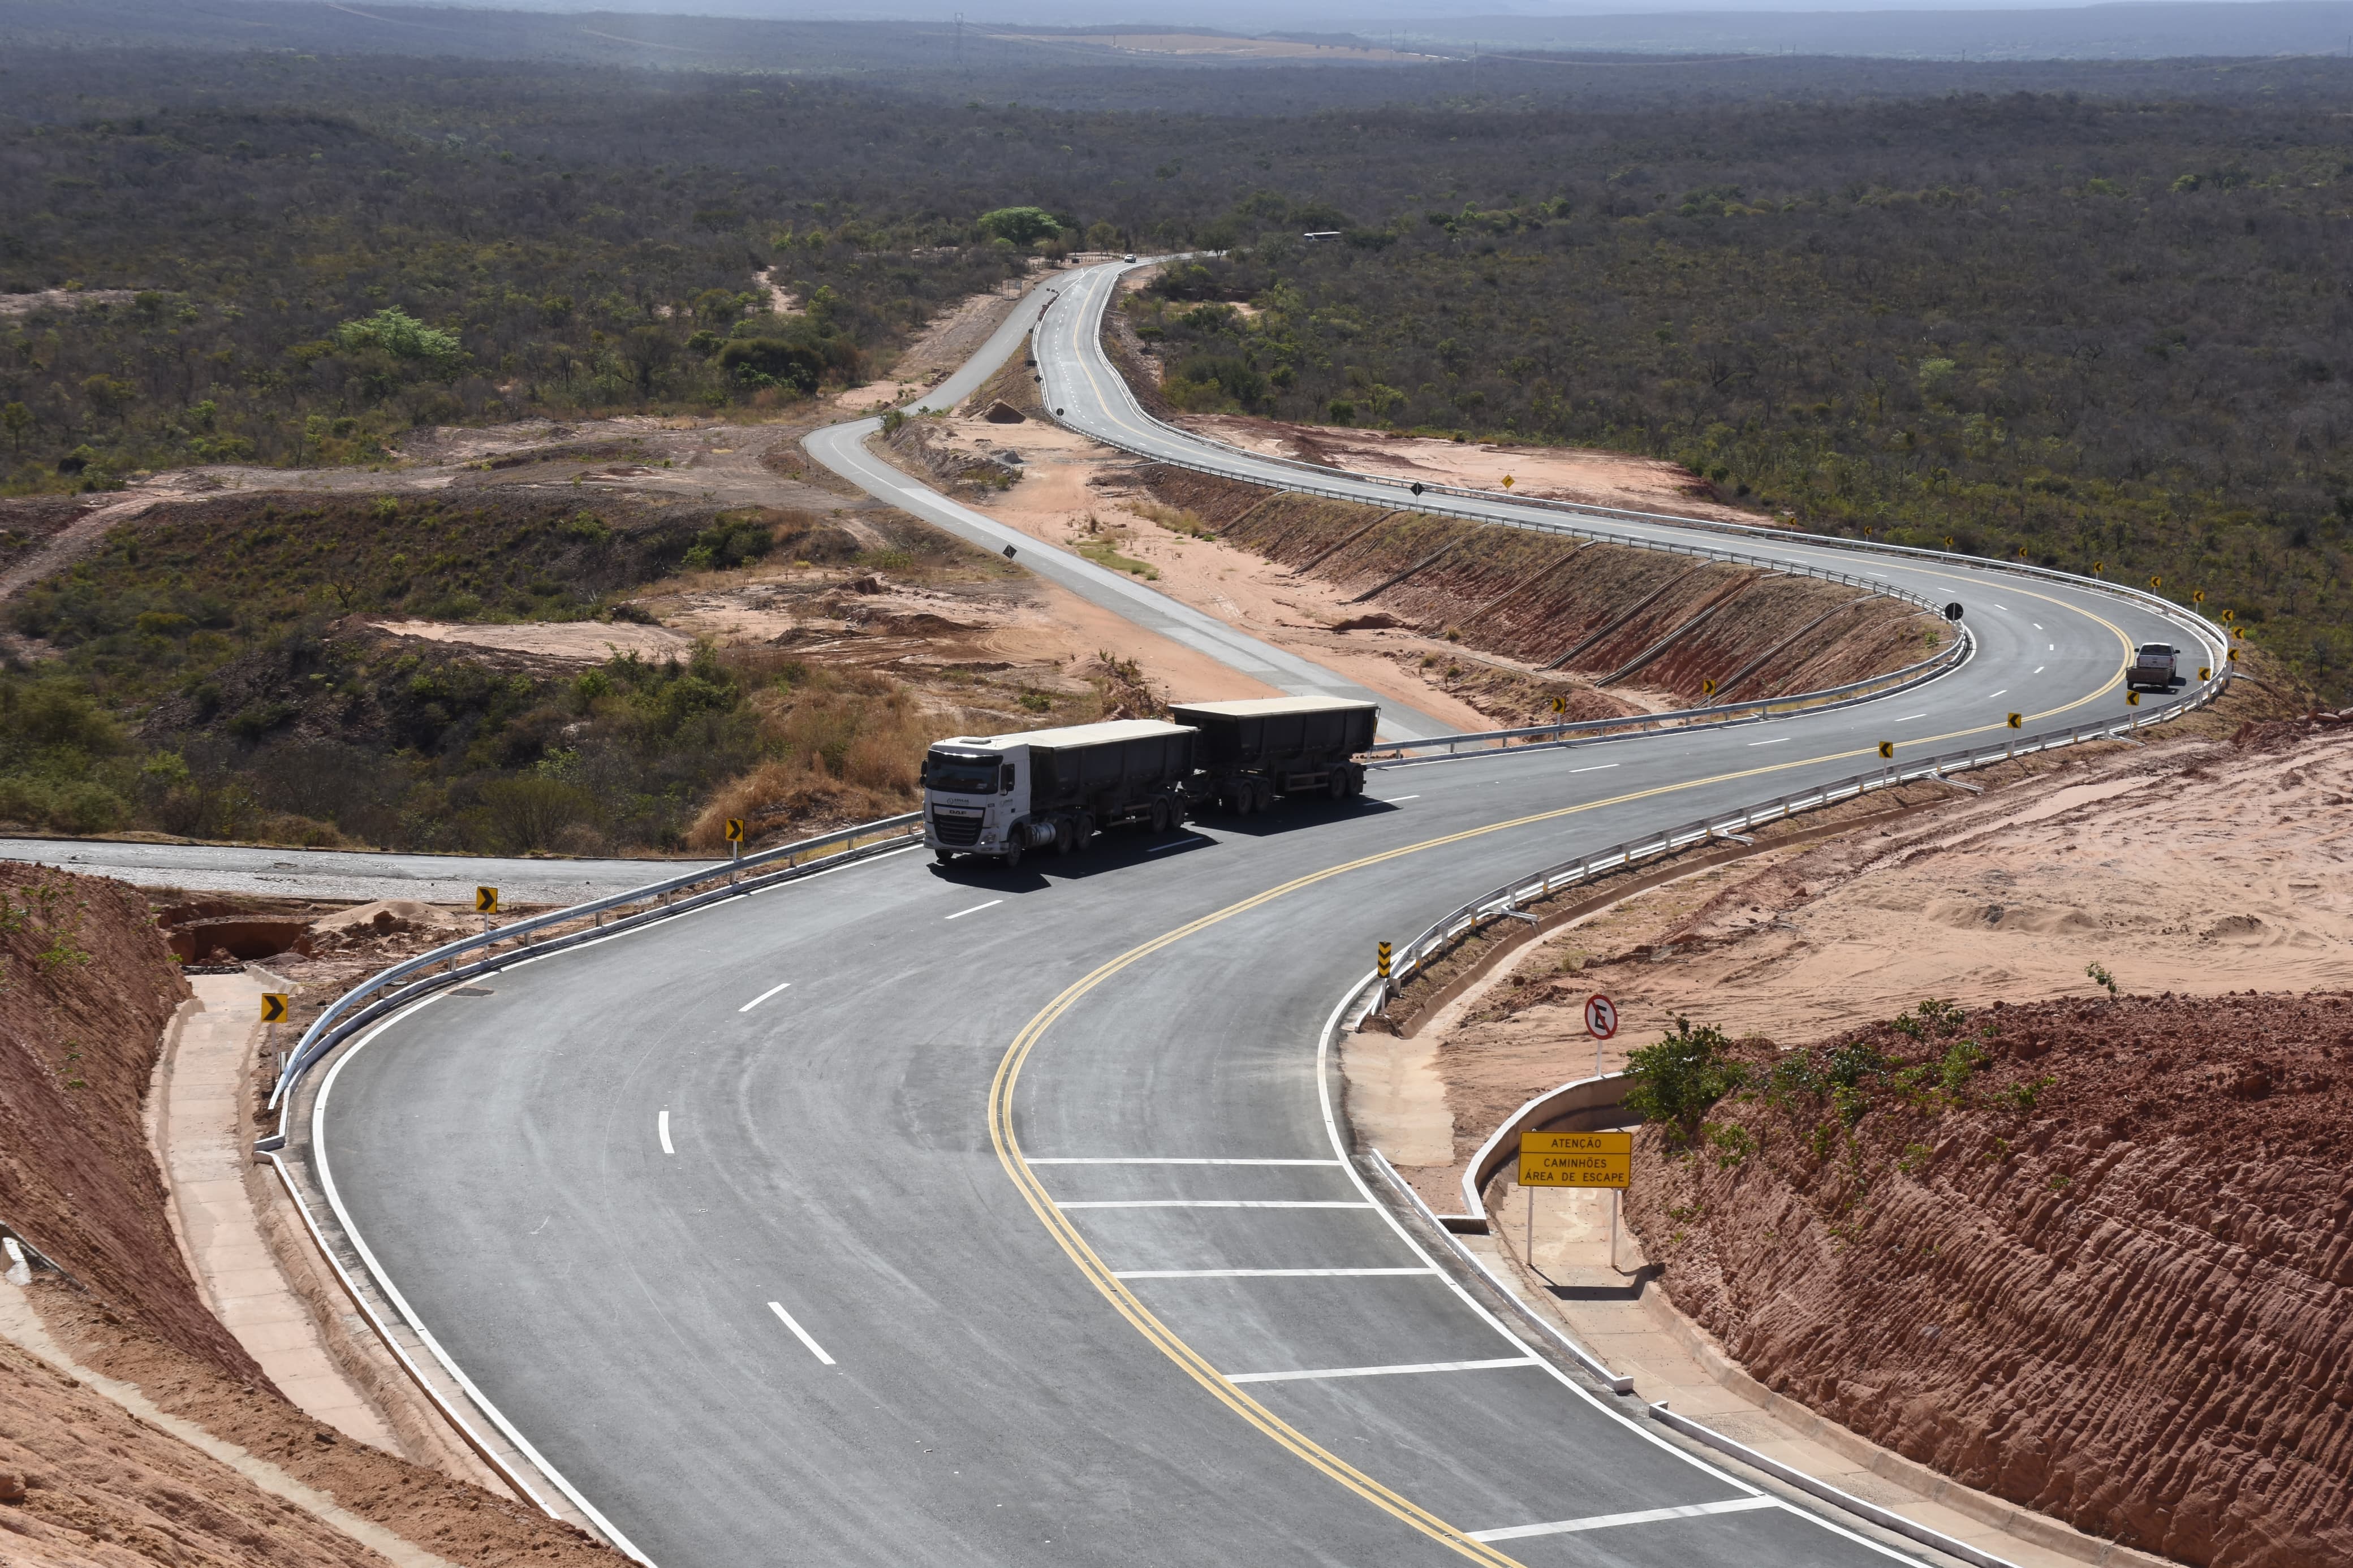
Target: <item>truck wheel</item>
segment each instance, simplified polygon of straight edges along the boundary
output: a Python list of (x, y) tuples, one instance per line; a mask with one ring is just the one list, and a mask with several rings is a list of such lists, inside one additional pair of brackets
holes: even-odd
[(1351, 797), (1360, 796), (1364, 794), (1366, 780), (1366, 770), (1358, 765), (1351, 764), (1348, 769), (1348, 793)]
[(1271, 809), (1275, 803), (1275, 790), (1270, 782), (1263, 780), (1254, 780), (1255, 809), (1261, 811)]
[(1168, 803), (1164, 799), (1155, 798), (1151, 804), (1149, 822), (1150, 831), (1155, 835), (1166, 833), (1171, 826)]
[(1022, 856), (1022, 847), (1017, 842), (1008, 842), (1002, 857), (1003, 868), (1009, 870), (1018, 868)]
[(944, 866), (952, 864), (955, 858), (955, 854), (948, 849), (941, 848), (935, 850), (935, 858), (938, 864)]
[(1349, 782), (1346, 769), (1335, 769), (1329, 777), (1327, 790), (1330, 798), (1336, 801), (1347, 797)]

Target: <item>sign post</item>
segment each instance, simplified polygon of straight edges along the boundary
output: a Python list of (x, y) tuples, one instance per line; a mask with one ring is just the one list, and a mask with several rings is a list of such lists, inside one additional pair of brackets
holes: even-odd
[(1617, 1194), (1630, 1184), (1631, 1133), (1625, 1131), (1556, 1132), (1526, 1131), (1522, 1133), (1517, 1178), (1528, 1194), (1527, 1258), (1530, 1268), (1537, 1272), (1533, 1252), (1534, 1189), (1538, 1186), (1607, 1188), (1612, 1190), (1611, 1268), (1617, 1270), (1620, 1201)]

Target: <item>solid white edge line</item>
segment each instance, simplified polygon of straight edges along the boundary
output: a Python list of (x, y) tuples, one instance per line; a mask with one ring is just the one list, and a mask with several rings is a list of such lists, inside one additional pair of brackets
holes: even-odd
[(1531, 1354), (1514, 1357), (1440, 1363), (1398, 1364), (1222, 1374), (1227, 1382), (1237, 1384), (1278, 1382), (1448, 1373), (1546, 1365), (1540, 1359)]
[(1095, 1209), (1185, 1208), (1306, 1209), (1335, 1209), (1356, 1210), (1377, 1206), (1372, 1203), (1334, 1200), (1159, 1199), (1155, 1200), (1111, 1200), (1056, 1201), (1056, 1207), (1065, 1210)]
[(1231, 1278), (1322, 1278), (1419, 1277), (1433, 1274), (1434, 1269), (1411, 1267), (1389, 1268), (1228, 1268), (1117, 1271), (1113, 1277), (1123, 1279), (1216, 1279)]
[(1006, 900), (997, 899), (942, 917), (945, 920), (953, 920), (1000, 905)]
[[(1331, 1090), (1331, 1048), (1349, 1005), (1370, 986), (1377, 976), (1369, 970), (1342, 992), (1318, 1036), (1315, 1061), (1316, 1082), (1325, 1133), (1335, 1154), (1343, 1159), (1351, 1180), (1369, 1202), (1374, 1195), (1361, 1171), (1345, 1158), (1348, 1151), (1338, 1128)], [(1640, 1439), (1748, 1495), (1764, 1496), (1763, 1490), (1668, 1439), (1647, 1425), (1606, 1403), (1546, 1357), (1535, 1357), (1535, 1363), (1575, 1395)], [(1461, 1281), (1441, 1268), (1388, 1205), (1375, 1204), (1383, 1219), (1413, 1254), (1437, 1270), (1441, 1280), (1471, 1310), (1513, 1347), (1525, 1352), (1528, 1346), (1471, 1294)], [(1810, 1510), (1791, 1507), (1789, 1511), (1823, 1530), (1894, 1561), (1919, 1567), (1921, 1558), (1888, 1547)]]
[(659, 1142), (663, 1154), (675, 1155), (670, 1129), (670, 1110), (666, 1107), (659, 1112), (657, 1124)]
[(801, 1325), (794, 1319), (779, 1302), (772, 1300), (766, 1304), (774, 1313), (819, 1362), (828, 1366), (837, 1365), (836, 1362)]
[(1345, 1162), (1332, 1159), (1277, 1158), (1272, 1159), (1185, 1157), (1029, 1157), (1025, 1156), (1025, 1163), (1030, 1165), (1126, 1165), (1338, 1167)]
[[(461, 1387), (475, 1405), (612, 1543), (635, 1561), (655, 1568), (650, 1560), (545, 1458), (450, 1356), (421, 1321), (358, 1231), (333, 1183), (323, 1131), (328, 1097), (343, 1067), (370, 1042), (414, 1013), (450, 994), (447, 990), (431, 993), (386, 1017), (337, 1055), (321, 1086), (312, 1111), (312, 1152), (323, 1193), (371, 1278), (435, 1359)], [(567, 956), (630, 936), (660, 929), (675, 921), (730, 907), (730, 900), (716, 900), (586, 942), (512, 961), (501, 966), (502, 972)], [(743, 896), (754, 897), (785, 890), (923, 848), (921, 841)]]
[(1778, 1500), (1763, 1495), (1707, 1503), (1678, 1506), (1588, 1517), (1580, 1519), (1467, 1532), (1473, 1541), (1492, 1542), (1602, 1529), (1782, 1507)]
[(533, 1464), (566, 1496), (611, 1543), (638, 1562), (655, 1568), (650, 1560), (563, 1475), (551, 1464), (455, 1362), (418, 1317), (373, 1254), (343, 1203), (332, 1176), (323, 1131), (327, 1104), (338, 1075), (369, 1043), (417, 1011), (449, 994), (436, 992), (388, 1016), (338, 1056), (321, 1086), (312, 1110), (312, 1152), (323, 1191), (347, 1237), (378, 1286), (428, 1351), (474, 1403)]
[(791, 982), (785, 982), (761, 994), (737, 1009), (739, 1013), (747, 1013), (790, 986)]

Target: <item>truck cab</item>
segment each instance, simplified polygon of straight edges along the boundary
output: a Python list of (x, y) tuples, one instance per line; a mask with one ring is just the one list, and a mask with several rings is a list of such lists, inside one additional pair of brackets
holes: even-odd
[(1001, 744), (1008, 737), (958, 739), (936, 743), (926, 755), (922, 779), (925, 795), (926, 839), (944, 861), (955, 852), (1002, 854), (1013, 824), (1028, 815), (1029, 766), (1026, 748)]
[(1100, 828), (1137, 821), (1163, 830), (1182, 817), (1186, 803), (1183, 788), (1193, 769), (1196, 730), (1156, 721), (1113, 721), (993, 736), (955, 737), (935, 742), (926, 754), (923, 773), (926, 842), (943, 865), (962, 855), (996, 858), (1015, 867), (1026, 851), (1050, 847), (1062, 854), (1086, 846)]
[(2169, 690), (2177, 677), (2177, 660), (2180, 650), (2168, 644), (2149, 643), (2139, 647), (2126, 674), (2127, 689)]

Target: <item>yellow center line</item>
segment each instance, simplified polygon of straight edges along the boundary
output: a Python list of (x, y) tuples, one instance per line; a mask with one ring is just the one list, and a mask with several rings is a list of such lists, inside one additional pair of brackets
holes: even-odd
[(1153, 1345), (1233, 1412), (1289, 1452), (1380, 1509), (1472, 1560), (1499, 1568), (1521, 1568), (1517, 1562), (1429, 1512), (1315, 1443), (1234, 1384), (1148, 1310), (1092, 1249), (1050, 1195), (1023, 1154), (1014, 1125), (1013, 1099), (1022, 1068), (1044, 1034), (1088, 994), (1124, 970), (1200, 931), (1324, 880), (1418, 853), (1630, 802), (1841, 760), (1865, 753), (1844, 751), (1640, 790), (1449, 834), (1351, 860), (1292, 879), (1169, 931), (1103, 963), (1065, 989), (1024, 1026), (1001, 1060), (992, 1083), (988, 1110), (991, 1137), (1002, 1166), (1045, 1227), (1089, 1281)]

